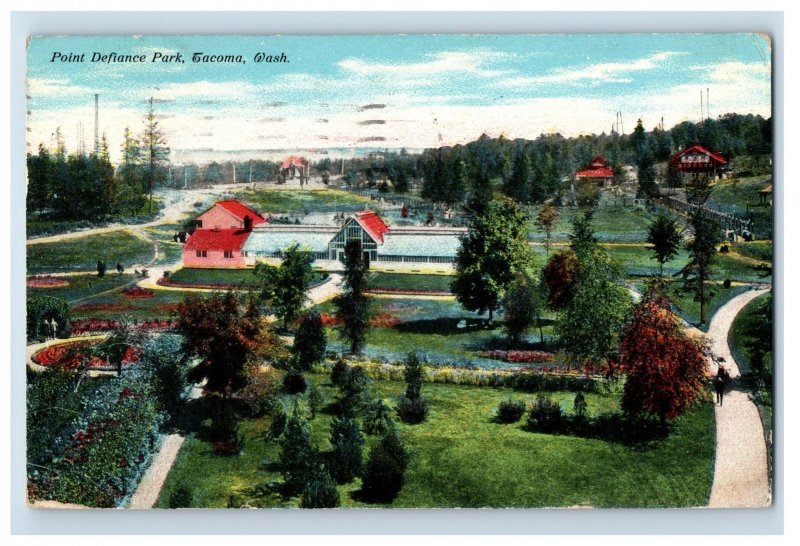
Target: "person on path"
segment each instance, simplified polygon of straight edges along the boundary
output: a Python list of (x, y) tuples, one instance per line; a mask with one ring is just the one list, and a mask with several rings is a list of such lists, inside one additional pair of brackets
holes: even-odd
[(716, 394), (716, 403), (721, 406), (723, 402), (724, 393), (730, 376), (724, 366), (720, 365), (716, 376), (714, 379), (714, 386)]
[(54, 320), (56, 319), (52, 318), (50, 323), (51, 331), (51, 335), (52, 339), (56, 339), (58, 332), (58, 323)]
[(43, 333), (46, 340), (51, 338), (51, 328), (50, 324), (46, 318), (44, 319), (43, 320)]

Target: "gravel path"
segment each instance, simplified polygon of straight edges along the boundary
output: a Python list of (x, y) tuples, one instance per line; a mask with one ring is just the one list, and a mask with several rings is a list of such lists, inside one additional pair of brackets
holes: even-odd
[[(734, 386), (726, 394), (721, 405), (715, 406), (716, 433), (716, 457), (713, 482), (709, 503), (710, 508), (740, 508), (767, 507), (772, 503), (768, 472), (766, 443), (762, 424), (758, 410), (747, 392)], [(733, 321), (742, 308), (755, 298), (770, 291), (762, 289), (745, 292), (729, 301), (712, 318), (708, 332), (713, 354), (724, 359), (724, 365), (733, 380), (742, 375), (728, 345), (728, 333)], [(716, 375), (717, 364), (709, 363), (709, 373)]]
[(158, 453), (145, 473), (129, 503), (128, 508), (133, 509), (148, 509), (154, 506), (158, 498), (164, 483), (185, 439), (184, 437), (178, 434), (170, 434), (165, 437)]

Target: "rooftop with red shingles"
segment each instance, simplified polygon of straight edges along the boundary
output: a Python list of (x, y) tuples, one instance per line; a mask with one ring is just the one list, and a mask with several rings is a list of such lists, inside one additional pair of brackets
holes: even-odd
[(389, 231), (390, 229), (375, 211), (371, 210), (364, 210), (355, 214), (354, 217), (356, 220), (376, 242), (383, 244), (383, 235)]
[(240, 251), (251, 232), (241, 229), (196, 229), (184, 246), (184, 250), (223, 250)]
[(241, 221), (244, 221), (246, 216), (250, 216), (253, 221), (253, 226), (263, 223), (267, 221), (262, 215), (250, 207), (237, 200), (223, 200), (215, 203), (234, 215)]

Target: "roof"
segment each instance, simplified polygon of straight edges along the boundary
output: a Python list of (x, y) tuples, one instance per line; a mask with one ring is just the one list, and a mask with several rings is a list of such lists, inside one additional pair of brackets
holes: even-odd
[(721, 154), (709, 151), (708, 149), (701, 145), (697, 144), (689, 147), (678, 153), (673, 156), (670, 161), (673, 162), (678, 162), (681, 157), (689, 153), (699, 153), (708, 156), (714, 160), (714, 162), (721, 164), (728, 163)]
[(607, 167), (608, 163), (606, 159), (602, 156), (599, 155), (594, 158), (593, 158), (589, 164), (590, 167), (594, 168)]
[(308, 163), (306, 159), (302, 157), (296, 156), (289, 156), (282, 162), (281, 169), (285, 170), (292, 166), (303, 168), (307, 167)]
[(241, 250), (250, 233), (241, 229), (196, 229), (184, 246), (184, 250), (226, 250), (237, 251)]
[(244, 246), (243, 250), (254, 254), (279, 252), (298, 244), (301, 250), (315, 252), (327, 252), (330, 240), (339, 232), (340, 228), (335, 226), (311, 226), (279, 225), (265, 226), (260, 229), (253, 231)]
[(774, 185), (770, 184), (758, 192), (760, 193), (764, 193), (764, 194), (773, 192), (773, 186)]
[(253, 226), (263, 223), (267, 221), (260, 213), (248, 206), (236, 200), (223, 200), (215, 203), (215, 206), (220, 206), (232, 214), (241, 221), (243, 222), (246, 216), (250, 216), (253, 221)]
[(415, 230), (417, 231), (399, 232), (392, 231), (388, 234), (382, 247), (379, 248), (379, 254), (386, 256), (420, 256), (443, 257), (455, 257), (461, 243), (461, 234), (453, 232), (442, 232)]
[(600, 167), (602, 168), (588, 169), (576, 172), (576, 176), (581, 177), (596, 178), (600, 178), (613, 177), (613, 169), (606, 167)]
[(369, 210), (363, 210), (365, 211), (355, 213), (354, 218), (371, 237), (378, 243), (382, 244), (384, 241), (384, 234), (390, 231), (390, 229), (375, 211)]

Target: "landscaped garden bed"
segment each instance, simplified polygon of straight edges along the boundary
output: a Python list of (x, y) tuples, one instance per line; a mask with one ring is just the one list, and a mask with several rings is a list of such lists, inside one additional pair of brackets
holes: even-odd
[[(90, 333), (97, 333), (113, 331), (119, 327), (119, 321), (111, 319), (75, 319), (70, 322), (71, 331), (73, 335), (80, 335)], [(140, 322), (134, 322), (134, 327), (141, 331), (150, 332), (166, 332), (174, 329), (174, 321), (170, 320), (147, 320)]]
[(56, 277), (49, 275), (45, 275), (39, 276), (28, 277), (26, 280), (26, 288), (63, 288), (69, 286), (69, 280), (63, 277)]
[(143, 288), (136, 286), (128, 288), (122, 290), (122, 296), (126, 298), (133, 298), (137, 299), (146, 298), (150, 298), (154, 297), (154, 292), (151, 290)]
[[(67, 342), (49, 346), (35, 353), (32, 358), (34, 362), (42, 366), (51, 367), (67, 370), (74, 370), (84, 366), (93, 369), (110, 369), (114, 368), (101, 354), (93, 354), (93, 350), (100, 345), (102, 341), (86, 340), (72, 342)], [(137, 362), (141, 352), (135, 347), (128, 347), (125, 351), (122, 361), (123, 366)]]

